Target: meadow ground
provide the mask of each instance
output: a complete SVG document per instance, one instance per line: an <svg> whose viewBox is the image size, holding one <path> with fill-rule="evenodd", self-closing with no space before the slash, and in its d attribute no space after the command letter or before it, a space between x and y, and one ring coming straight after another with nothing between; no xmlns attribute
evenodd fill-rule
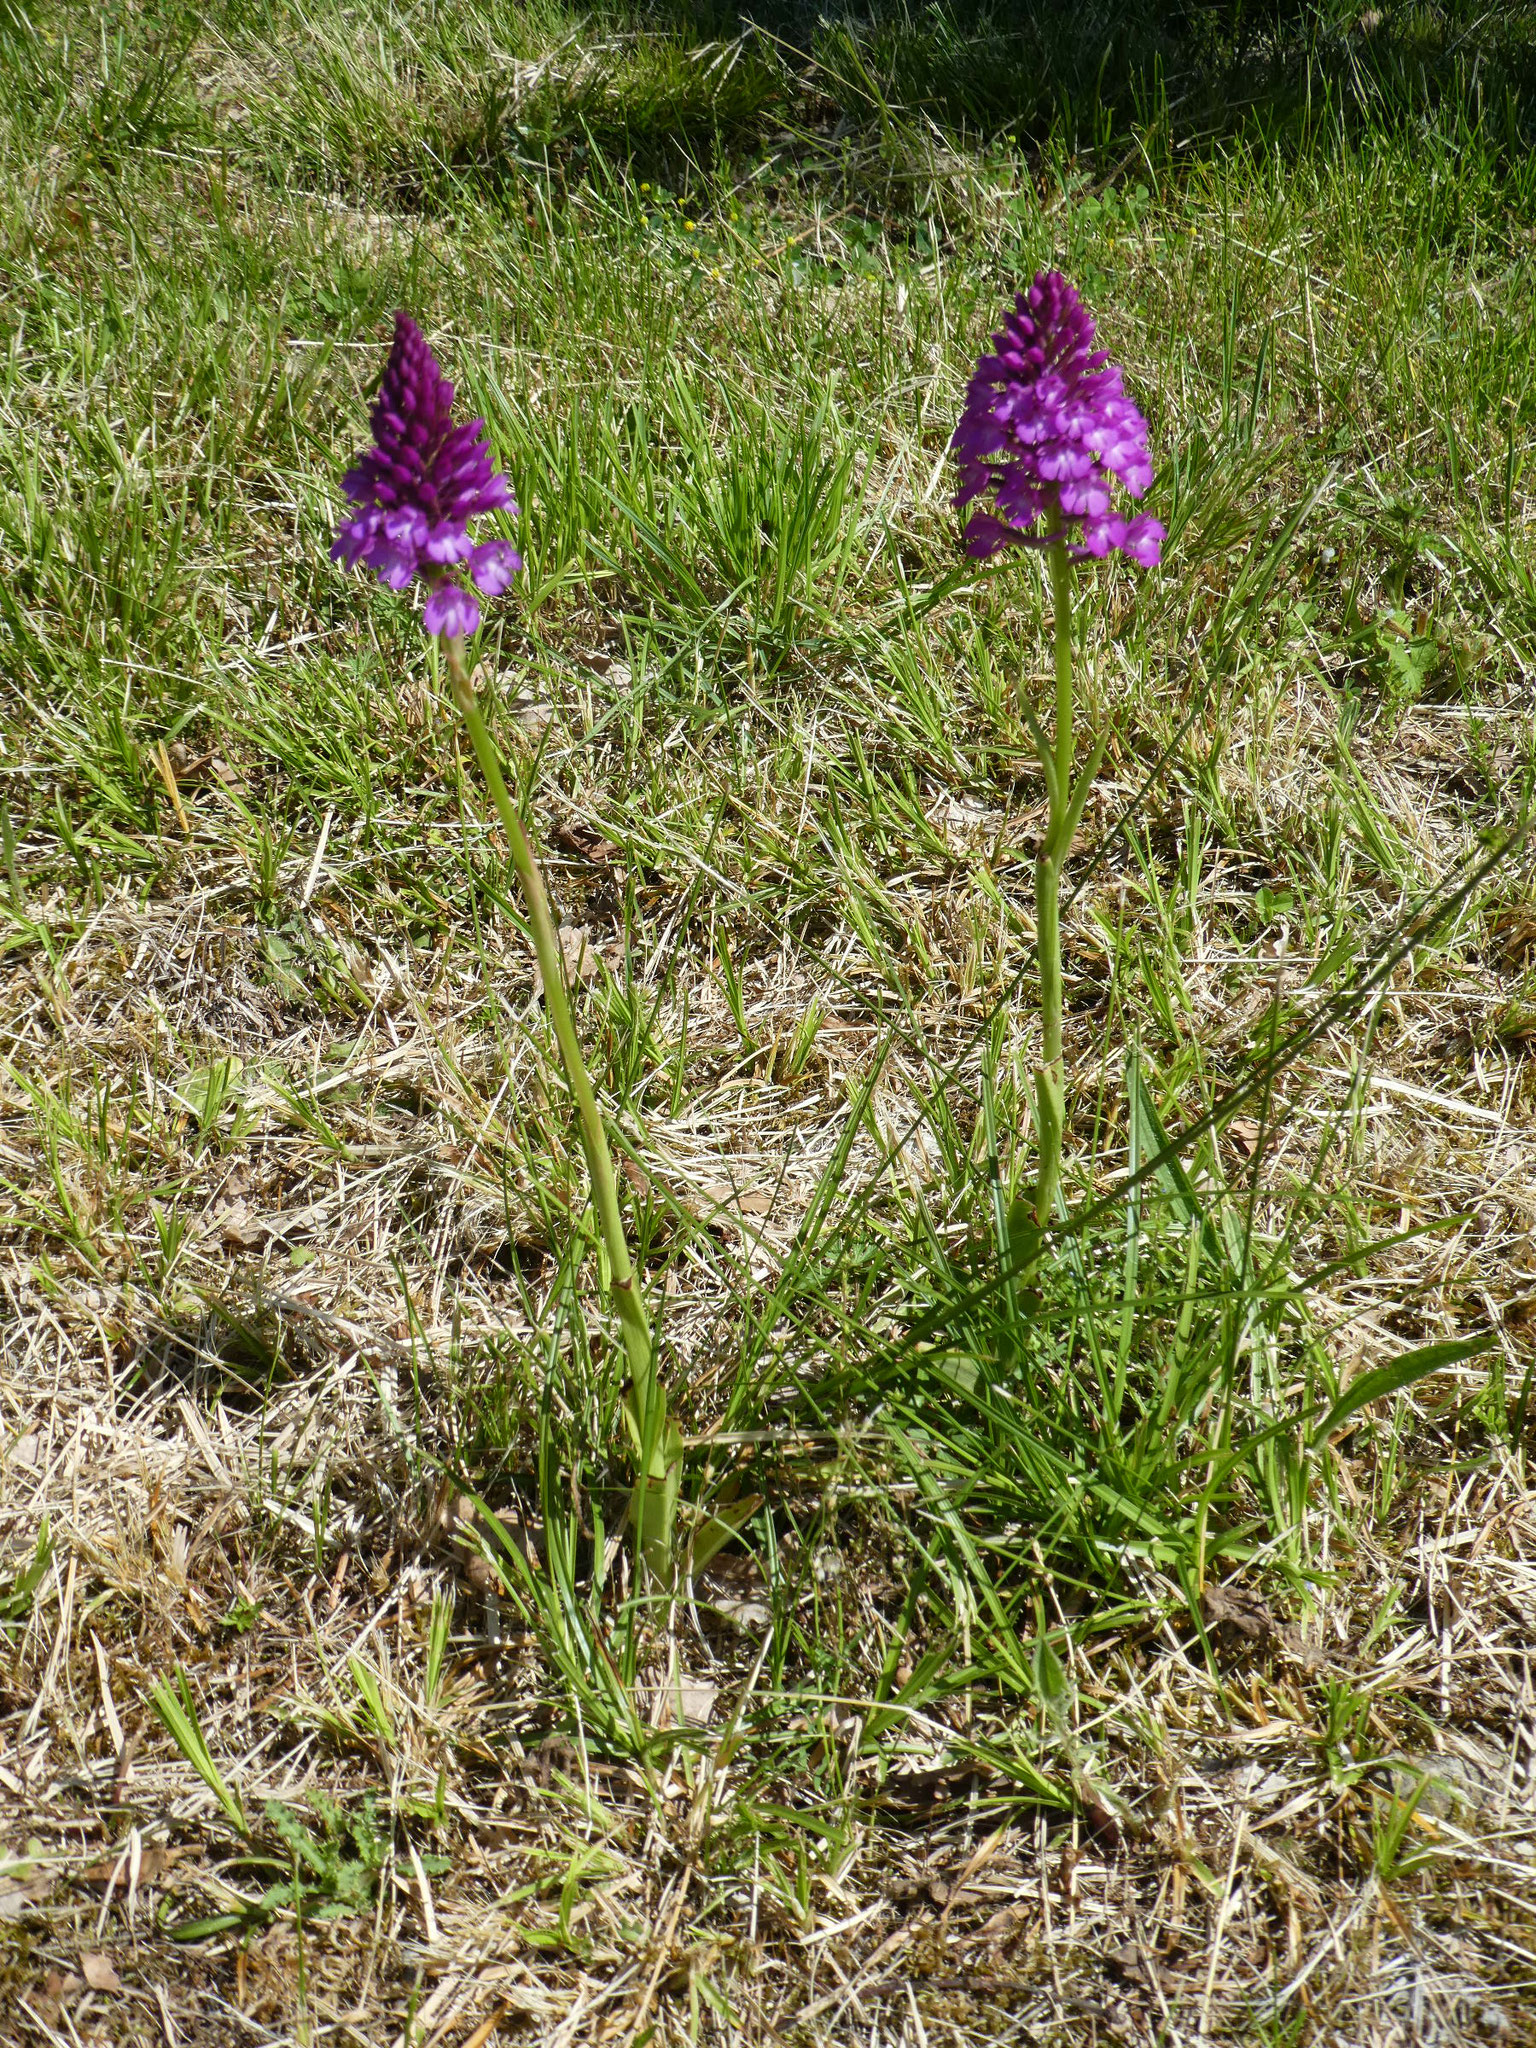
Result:
<svg viewBox="0 0 1536 2048"><path fill-rule="evenodd" d="M1536 771L1536 29L1527 10L1093 7L734 16L543 4L0 5L0 1409L0 2014L14 2043L1051 2042L1536 2041L1536 1504L1527 1477L1536 1355L1536 886L1520 832ZM527 570L474 647L487 713L541 844L688 1454L684 1496L744 1519L674 1608L638 1597L621 1520L627 1464L595 1226L506 851L410 606L327 557L396 305L420 319L514 481ZM981 570L958 554L945 454L966 373L1011 285L1051 261L1078 282L1152 427L1165 565L1081 576L1082 667L1109 748L1068 879L1068 1199L1041 1261L1020 1256L1036 1040L1031 853L1045 810L1025 716L1049 671L1049 598L1033 559Z"/></svg>

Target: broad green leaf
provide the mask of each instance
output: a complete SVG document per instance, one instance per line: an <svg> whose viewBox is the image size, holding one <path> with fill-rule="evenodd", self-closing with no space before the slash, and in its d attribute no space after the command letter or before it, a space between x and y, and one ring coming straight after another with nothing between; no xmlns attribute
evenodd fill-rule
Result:
<svg viewBox="0 0 1536 2048"><path fill-rule="evenodd" d="M1404 1353L1354 1379L1313 1434L1313 1445L1323 1442L1359 1410L1374 1401L1391 1396L1429 1374L1446 1368L1492 1349L1495 1339L1490 1335L1472 1339L1444 1341Z"/></svg>

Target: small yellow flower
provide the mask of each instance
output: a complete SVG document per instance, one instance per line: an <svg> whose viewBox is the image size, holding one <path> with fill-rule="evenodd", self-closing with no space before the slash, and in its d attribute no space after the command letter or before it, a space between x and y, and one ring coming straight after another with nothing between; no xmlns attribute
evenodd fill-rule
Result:
<svg viewBox="0 0 1536 2048"><path fill-rule="evenodd" d="M684 224L685 230L690 233L696 231L696 223L690 219L685 219Z"/></svg>
<svg viewBox="0 0 1536 2048"><path fill-rule="evenodd" d="M651 185L647 182L640 182L639 191L643 194L647 194L652 190Z"/></svg>

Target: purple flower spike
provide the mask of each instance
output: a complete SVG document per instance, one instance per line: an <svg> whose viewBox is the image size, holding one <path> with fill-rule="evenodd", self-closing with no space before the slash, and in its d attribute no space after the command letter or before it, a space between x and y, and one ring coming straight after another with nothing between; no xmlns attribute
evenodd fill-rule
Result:
<svg viewBox="0 0 1536 2048"><path fill-rule="evenodd" d="M1127 520L1111 511L1111 481L1116 478L1132 498L1140 498L1151 483L1147 422L1124 393L1120 369L1092 347L1096 328L1073 288L1058 271L1038 273L1027 292L1020 292L993 341L997 353L982 355L968 385L963 413L950 445L960 471L956 510L990 494L993 507L973 512L963 532L967 554L982 559L1010 544L1043 546L1058 526L1065 526L1073 558L1102 557L1117 549L1148 568L1158 563L1166 528L1150 517ZM1032 531L1044 516L1046 531Z"/></svg>
<svg viewBox="0 0 1536 2048"><path fill-rule="evenodd" d="M502 594L523 561L506 541L470 542L467 522L487 512L518 511L506 479L493 469L483 420L452 424L454 389L415 323L403 312L396 314L394 343L371 417L373 444L344 476L342 489L359 511L340 526L331 555L351 568L361 561L392 588L403 589L418 575L430 590L422 619L427 633L466 638L478 628L481 611L476 597L460 580L460 567L467 562L473 583L488 596Z"/></svg>

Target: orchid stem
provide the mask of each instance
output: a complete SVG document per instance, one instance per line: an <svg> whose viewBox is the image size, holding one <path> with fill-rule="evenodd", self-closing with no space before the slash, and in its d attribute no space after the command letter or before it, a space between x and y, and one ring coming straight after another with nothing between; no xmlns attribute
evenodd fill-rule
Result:
<svg viewBox="0 0 1536 2048"><path fill-rule="evenodd" d="M465 665L462 639L443 635L441 642L454 697L509 843L512 859L525 899L548 1012L567 1079L577 1103L582 1141L630 1370L629 1418L644 1487L648 1478L666 1484L673 1438L655 1371L652 1337L625 1236L612 1159L599 1107L584 1061L566 993L564 966L539 868L526 830L506 785L495 748L483 719ZM645 1542L647 1517L642 1511L637 1530ZM671 1474L671 1497L675 1500L676 1478ZM670 1516L665 1545L670 1550Z"/></svg>
<svg viewBox="0 0 1536 2048"><path fill-rule="evenodd" d="M1063 1051L1063 985L1060 921L1060 884L1086 790L1074 790L1071 565L1064 530L1059 524L1048 540L1047 551L1054 607L1056 694L1055 732L1048 755L1042 737L1040 743L1050 802L1048 825L1036 858L1036 900L1037 952L1041 994L1043 1058L1035 1077L1038 1162L1035 1203L1036 1229L1045 1230L1053 1217L1059 1185L1065 1116L1065 1085Z"/></svg>

